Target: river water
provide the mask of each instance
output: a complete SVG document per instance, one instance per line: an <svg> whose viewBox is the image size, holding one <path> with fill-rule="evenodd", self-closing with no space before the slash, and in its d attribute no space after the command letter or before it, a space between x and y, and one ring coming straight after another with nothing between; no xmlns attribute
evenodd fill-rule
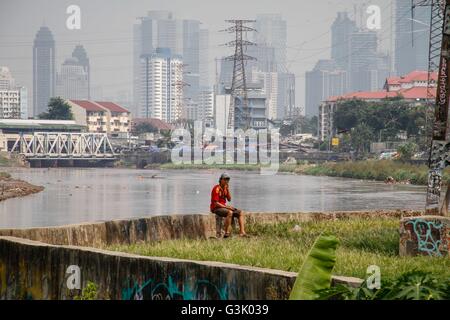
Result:
<svg viewBox="0 0 450 320"><path fill-rule="evenodd" d="M194 213L208 213L211 190L221 172L214 170L182 171L174 170L163 171L124 169L96 168L63 168L41 169L12 168L5 170L15 177L46 188L43 192L25 197L9 199L0 203L0 228L14 228L51 226L156 215ZM250 211L279 212L356 210L373 209L423 209L425 204L425 187L406 185L387 185L383 183L340 178L304 176L288 174L280 174L273 176L264 176L257 173L235 171L229 172L232 178L230 183L234 206Z"/></svg>

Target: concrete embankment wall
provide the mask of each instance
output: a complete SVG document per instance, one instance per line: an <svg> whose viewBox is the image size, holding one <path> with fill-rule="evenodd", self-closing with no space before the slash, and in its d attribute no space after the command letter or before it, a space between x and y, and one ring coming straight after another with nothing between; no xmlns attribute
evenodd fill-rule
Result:
<svg viewBox="0 0 450 320"><path fill-rule="evenodd" d="M79 224L56 227L50 227L23 229L0 229L0 236L9 236L28 239L56 245L68 245L94 247L103 247L111 245L130 244L142 242L186 238L194 239L198 238L205 239L215 235L215 226L216 222L213 215L174 215L172 216L157 216L144 218L125 220L118 220L94 223Z"/></svg>
<svg viewBox="0 0 450 320"><path fill-rule="evenodd" d="M182 215L178 216L160 216L148 218L114 221L49 228L0 230L0 299L71 299L80 293L80 289L68 289L67 280L74 274L66 273L69 266L79 266L80 274L81 288L85 287L89 280L98 286L98 298L104 299L284 299L288 297L296 277L295 273L233 265L215 262L204 262L165 258L146 257L97 249L109 245L182 238L208 238L216 234L216 220L214 215ZM320 213L276 214L247 214L247 222L275 223L285 221L300 221L346 219L370 215L403 217L417 215L421 213L409 211L382 211L378 212L339 212L327 214ZM333 277L333 281L355 285L361 280L352 278Z"/></svg>
<svg viewBox="0 0 450 320"><path fill-rule="evenodd" d="M188 215L155 216L151 217L132 219L70 225L65 226L22 229L0 229L0 236L8 236L28 239L56 245L65 245L84 246L100 248L111 245L130 244L151 241L158 241L183 238L196 239L207 239L216 235L216 217L212 214L195 214ZM299 222L329 220L344 219L372 216L397 218L422 215L419 211L396 210L394 211L368 211L346 212L314 213L250 213L246 215L246 223L274 223L290 221L295 221Z"/></svg>
<svg viewBox="0 0 450 320"><path fill-rule="evenodd" d="M85 287L88 281L94 282L98 287L98 299L104 299L211 299L215 300L268 299L287 299L296 277L296 273L266 269L254 268L216 262L204 262L165 258L146 257L117 252L111 252L93 248L51 245L24 239L9 237L0 237L0 299L72 299L82 291L68 288L67 282L72 273L66 273L68 266L78 266L80 271L81 288ZM334 282L359 284L358 279L352 278L334 277Z"/></svg>

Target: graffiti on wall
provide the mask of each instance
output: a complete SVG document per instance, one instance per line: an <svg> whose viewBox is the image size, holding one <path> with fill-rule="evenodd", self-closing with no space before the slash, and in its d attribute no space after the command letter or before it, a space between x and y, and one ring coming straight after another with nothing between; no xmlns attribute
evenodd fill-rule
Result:
<svg viewBox="0 0 450 320"><path fill-rule="evenodd" d="M417 250L420 252L425 253L431 256L442 256L440 249L442 242L441 238L442 230L444 227L444 223L437 221L428 221L419 218L405 222L406 225L412 225L412 230L417 239Z"/></svg>
<svg viewBox="0 0 450 320"><path fill-rule="evenodd" d="M167 280L168 281L158 282L151 278L146 280L138 279L132 283L129 279L121 293L122 300L228 300L228 286L226 285L219 287L207 280L197 280L189 279L178 284L170 275Z"/></svg>
<svg viewBox="0 0 450 320"><path fill-rule="evenodd" d="M430 159L429 165L430 169L428 177L427 193L427 197L426 201L427 205L427 209L434 209L438 207L440 202L441 189L442 185L442 173L445 168L449 165L450 161L450 143L446 141L440 141L434 140L432 144Z"/></svg>

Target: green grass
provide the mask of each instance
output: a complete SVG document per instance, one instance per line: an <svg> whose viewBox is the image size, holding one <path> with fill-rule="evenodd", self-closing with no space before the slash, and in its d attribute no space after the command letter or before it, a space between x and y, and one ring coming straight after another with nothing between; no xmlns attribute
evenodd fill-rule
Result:
<svg viewBox="0 0 450 320"><path fill-rule="evenodd" d="M383 181L392 176L396 181L403 182L408 181L413 184L423 185L427 183L428 169L426 165L416 165L405 163L399 161L385 160L365 160L367 161L349 162L327 163L315 166L306 167L303 172L304 174L315 175L321 175L339 177L355 178L358 179ZM444 181L446 181L450 178L449 171L444 172Z"/></svg>
<svg viewBox="0 0 450 320"><path fill-rule="evenodd" d="M450 278L450 258L414 257L398 257L399 236L398 232L399 220L395 218L351 218L353 219L299 223L293 222L274 224L258 224L248 225L248 232L256 237L248 239L233 238L224 240L174 240L126 246L114 246L107 249L133 253L148 256L172 257L177 258L207 261L217 261L297 272L314 241L321 232L327 232L336 235L341 242L337 252L337 262L333 272L336 275L352 276L361 278L365 278L367 267L371 265L378 265L381 269L382 276L386 279L395 279L403 273L414 269L432 273L442 279ZM299 224L301 228L300 232L292 232L294 225Z"/></svg>

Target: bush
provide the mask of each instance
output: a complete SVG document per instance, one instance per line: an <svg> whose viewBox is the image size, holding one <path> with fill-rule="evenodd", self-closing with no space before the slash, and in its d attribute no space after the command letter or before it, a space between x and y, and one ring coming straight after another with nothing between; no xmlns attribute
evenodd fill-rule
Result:
<svg viewBox="0 0 450 320"><path fill-rule="evenodd" d="M450 281L443 282L428 273L420 271L411 271L403 274L398 278L394 280L382 281L380 289L369 289L365 280L359 287L354 288L344 285L340 285L323 290L317 291L320 300L326 300L330 299L335 300L450 300Z"/></svg>
<svg viewBox="0 0 450 320"><path fill-rule="evenodd" d="M86 287L82 289L82 291L81 296L77 296L73 299L78 300L96 300L97 298L97 291L98 289L96 284L90 281L89 281L86 286Z"/></svg>

